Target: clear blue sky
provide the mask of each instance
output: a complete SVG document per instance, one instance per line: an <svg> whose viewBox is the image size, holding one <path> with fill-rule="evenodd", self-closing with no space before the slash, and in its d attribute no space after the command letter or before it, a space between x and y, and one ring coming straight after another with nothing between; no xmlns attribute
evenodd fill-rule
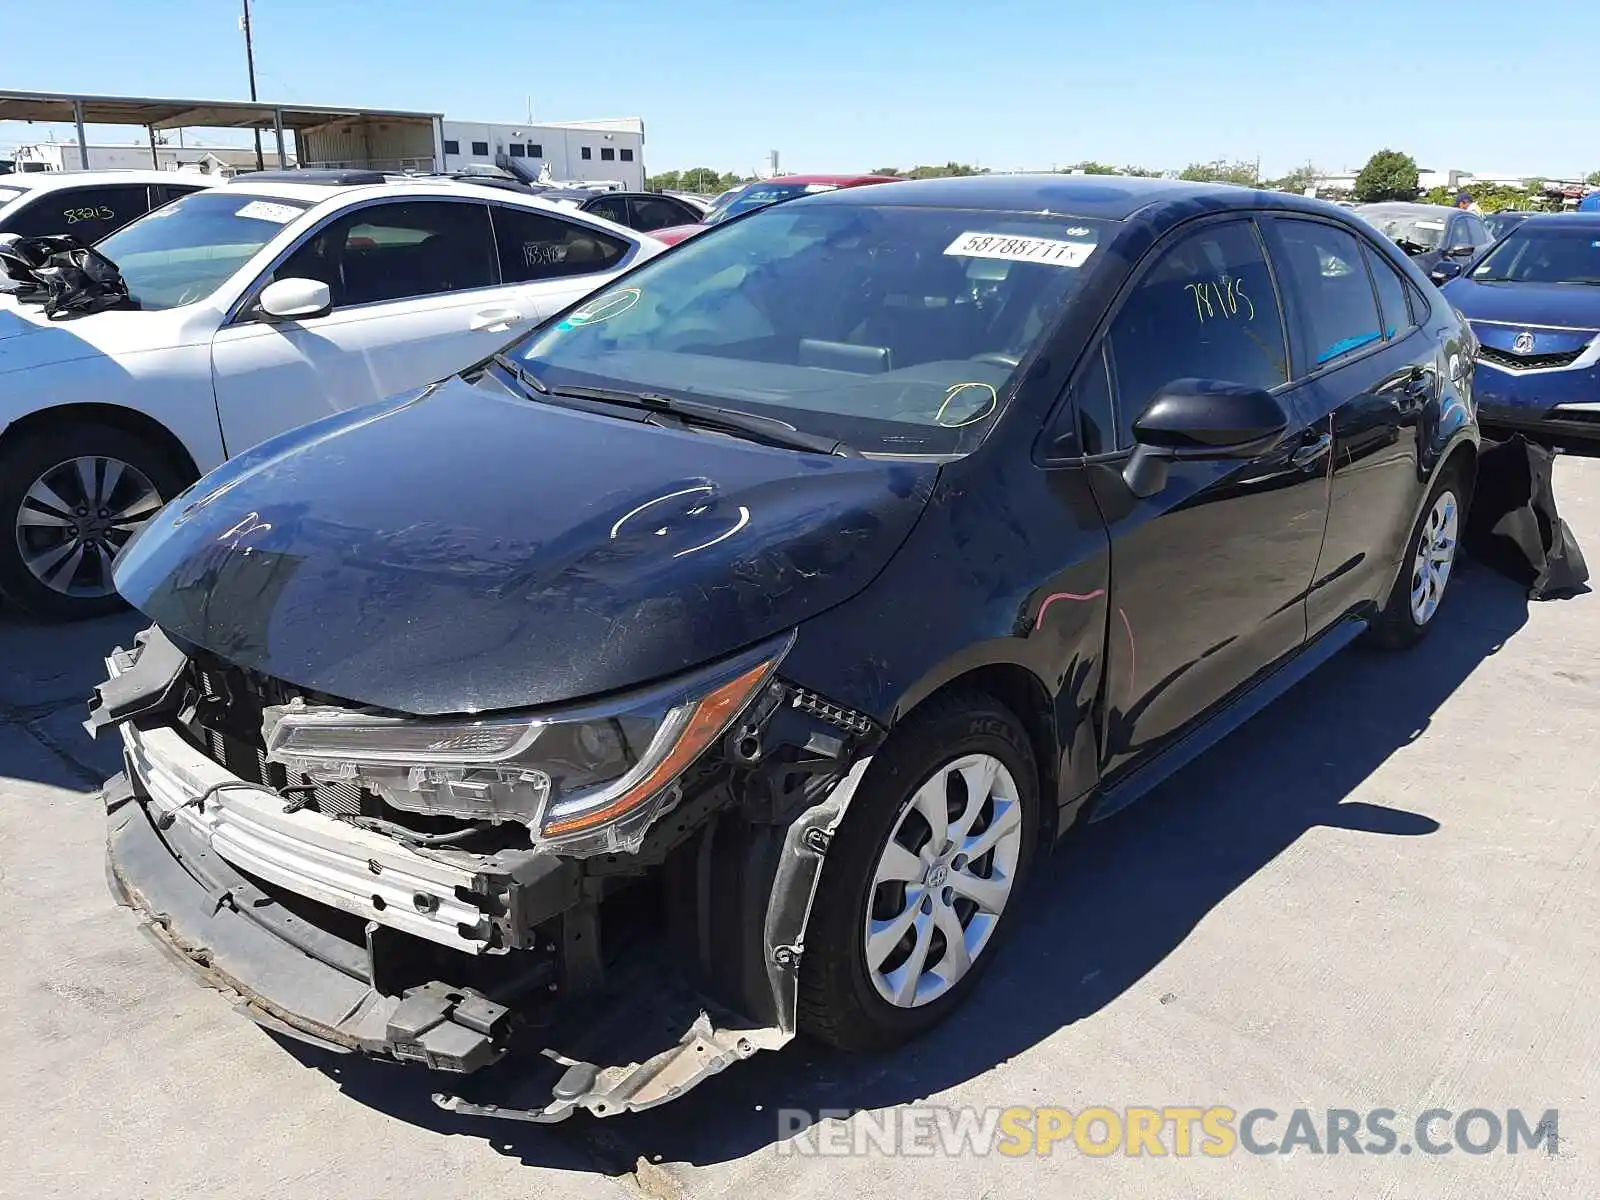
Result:
<svg viewBox="0 0 1600 1200"><path fill-rule="evenodd" d="M744 172L777 147L785 170L845 170L962 159L997 169L1044 168L1088 158L1166 168L1214 158L1257 158L1271 175L1310 159L1328 169L1357 165L1384 145L1410 152L1423 167L1571 176L1600 168L1600 117L1594 94L1600 6L1574 3L1541 10L1503 0L1319 0L1314 4L1260 0L1117 0L1095 5L1042 0L672 0L477 0L257 0L254 7L259 87L265 99L440 111L456 119L521 121L531 96L537 121L642 115L649 170L702 165ZM8 35L0 88L226 98L246 96L243 46L231 0L74 0L67 12L30 0L0 0L0 25ZM0 124L0 147L38 136L38 128Z"/></svg>

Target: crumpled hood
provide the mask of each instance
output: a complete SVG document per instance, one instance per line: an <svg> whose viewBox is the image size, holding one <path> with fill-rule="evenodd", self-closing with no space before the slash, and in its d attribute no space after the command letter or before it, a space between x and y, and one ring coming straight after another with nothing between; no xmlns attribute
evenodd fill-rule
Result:
<svg viewBox="0 0 1600 1200"><path fill-rule="evenodd" d="M1600 287L1552 284L1504 283L1479 283L1463 277L1449 282L1443 290L1450 303L1470 320L1501 321L1507 323L1600 329Z"/></svg>
<svg viewBox="0 0 1600 1200"><path fill-rule="evenodd" d="M935 465L802 454L706 434L673 431L512 398L458 380L329 418L263 443L204 478L151 521L119 558L115 577L123 596L178 640L211 650L233 663L345 699L418 714L483 711L569 701L669 676L769 637L855 595L882 569L915 525L938 471Z"/></svg>

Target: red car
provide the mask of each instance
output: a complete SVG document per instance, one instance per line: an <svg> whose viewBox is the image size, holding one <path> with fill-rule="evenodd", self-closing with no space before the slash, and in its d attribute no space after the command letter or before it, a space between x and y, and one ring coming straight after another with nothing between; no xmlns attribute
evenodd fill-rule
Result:
<svg viewBox="0 0 1600 1200"><path fill-rule="evenodd" d="M811 174L785 176L752 182L736 191L710 212L701 223L651 230L649 236L670 245L674 245L718 223L752 210L820 191L900 181L899 177L883 175L842 175Z"/></svg>

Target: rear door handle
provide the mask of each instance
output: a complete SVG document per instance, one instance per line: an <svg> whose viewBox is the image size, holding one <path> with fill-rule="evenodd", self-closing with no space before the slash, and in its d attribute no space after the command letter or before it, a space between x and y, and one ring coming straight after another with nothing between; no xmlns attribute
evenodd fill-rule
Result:
<svg viewBox="0 0 1600 1200"><path fill-rule="evenodd" d="M1328 453L1332 449L1333 439L1331 434L1323 433L1313 441L1302 445L1292 453L1290 460L1293 466L1300 468L1307 467Z"/></svg>
<svg viewBox="0 0 1600 1200"><path fill-rule="evenodd" d="M473 332L508 332L511 326L523 319L523 314L518 310L507 308L492 308L479 311L472 316L468 328Z"/></svg>

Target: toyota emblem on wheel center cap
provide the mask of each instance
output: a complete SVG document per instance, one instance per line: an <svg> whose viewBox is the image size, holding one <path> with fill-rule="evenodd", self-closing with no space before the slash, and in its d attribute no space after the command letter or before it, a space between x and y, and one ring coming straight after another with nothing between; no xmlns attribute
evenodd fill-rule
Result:
<svg viewBox="0 0 1600 1200"><path fill-rule="evenodd" d="M1523 331L1518 334L1514 340L1512 347L1514 353L1521 355L1527 355L1533 352L1535 344L1535 337L1531 332Z"/></svg>

